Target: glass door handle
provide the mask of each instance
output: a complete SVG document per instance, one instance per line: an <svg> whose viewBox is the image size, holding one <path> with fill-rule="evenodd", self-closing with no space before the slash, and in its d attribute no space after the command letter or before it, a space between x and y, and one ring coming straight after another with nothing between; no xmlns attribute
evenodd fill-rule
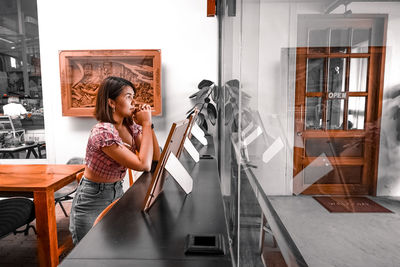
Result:
<svg viewBox="0 0 400 267"><path fill-rule="evenodd" d="M297 132L297 136L302 136L302 132Z"/></svg>

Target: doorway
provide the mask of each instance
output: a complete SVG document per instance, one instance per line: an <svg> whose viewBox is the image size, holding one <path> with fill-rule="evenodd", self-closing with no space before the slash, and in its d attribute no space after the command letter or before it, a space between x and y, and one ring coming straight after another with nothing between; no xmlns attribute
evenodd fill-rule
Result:
<svg viewBox="0 0 400 267"><path fill-rule="evenodd" d="M376 195L380 124L384 74L386 16L354 15L347 17L336 15L320 17L303 15L299 17L298 38L298 45L296 53L296 75L294 157L294 177L301 180L302 194L359 195Z"/></svg>

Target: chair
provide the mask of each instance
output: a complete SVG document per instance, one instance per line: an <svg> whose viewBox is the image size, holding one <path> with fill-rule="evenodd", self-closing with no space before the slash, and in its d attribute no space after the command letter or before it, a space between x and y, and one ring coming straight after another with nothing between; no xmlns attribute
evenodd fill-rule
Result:
<svg viewBox="0 0 400 267"><path fill-rule="evenodd" d="M29 224L35 219L35 211L34 202L27 198L17 197L0 200L0 238L2 238L13 232L14 234L19 233L23 233L27 236L31 227L36 235L36 230L34 226ZM24 230L18 231L17 229L25 225L27 226Z"/></svg>
<svg viewBox="0 0 400 267"><path fill-rule="evenodd" d="M42 141L38 142L37 146L38 154L39 158L46 158L46 143ZM44 152L44 153L42 152L43 150Z"/></svg>
<svg viewBox="0 0 400 267"><path fill-rule="evenodd" d="M133 181L133 170L128 168L129 180L129 185L132 186L134 182Z"/></svg>
<svg viewBox="0 0 400 267"><path fill-rule="evenodd" d="M71 195L75 193L77 189L78 183L81 178L83 174L83 172L81 172L76 175L77 179L74 181L55 192L55 205L59 204L65 216L68 217L68 215L65 210L64 206L62 204L63 201L65 201L73 199ZM70 165L75 164L83 164L84 161L83 158L75 157L70 159L70 160L66 163Z"/></svg>
<svg viewBox="0 0 400 267"><path fill-rule="evenodd" d="M118 199L114 201L105 208L98 216L94 222L93 227L101 220L116 203L119 199Z"/></svg>

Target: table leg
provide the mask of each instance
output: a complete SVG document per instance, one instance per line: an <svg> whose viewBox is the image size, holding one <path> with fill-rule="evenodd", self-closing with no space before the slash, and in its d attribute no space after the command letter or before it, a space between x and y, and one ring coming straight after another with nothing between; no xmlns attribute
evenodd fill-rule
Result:
<svg viewBox="0 0 400 267"><path fill-rule="evenodd" d="M38 159L38 154L36 152L34 148L32 148L32 153L36 159L37 157Z"/></svg>
<svg viewBox="0 0 400 267"><path fill-rule="evenodd" d="M38 257L40 266L57 266L59 262L58 253L57 227L56 225L55 206L54 193L53 189L48 191L38 191L34 192L34 198L36 218L37 237L38 243Z"/></svg>
<svg viewBox="0 0 400 267"><path fill-rule="evenodd" d="M30 154L32 153L36 159L37 157L38 159L38 155L35 150L33 146L32 148L28 148L27 152L28 150L26 157L27 159L30 158Z"/></svg>
<svg viewBox="0 0 400 267"><path fill-rule="evenodd" d="M37 146L39 158L42 158L41 150L41 146L38 144Z"/></svg>

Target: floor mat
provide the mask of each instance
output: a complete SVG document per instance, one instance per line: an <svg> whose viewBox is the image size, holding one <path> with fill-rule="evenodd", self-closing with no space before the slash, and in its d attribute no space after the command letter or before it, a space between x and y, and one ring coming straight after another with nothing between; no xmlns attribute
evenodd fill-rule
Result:
<svg viewBox="0 0 400 267"><path fill-rule="evenodd" d="M348 213L363 212L370 213L374 212L383 213L393 213L393 212L378 204L372 200L366 197L339 196L314 196L313 198L315 199L324 207L330 212L337 212Z"/></svg>

